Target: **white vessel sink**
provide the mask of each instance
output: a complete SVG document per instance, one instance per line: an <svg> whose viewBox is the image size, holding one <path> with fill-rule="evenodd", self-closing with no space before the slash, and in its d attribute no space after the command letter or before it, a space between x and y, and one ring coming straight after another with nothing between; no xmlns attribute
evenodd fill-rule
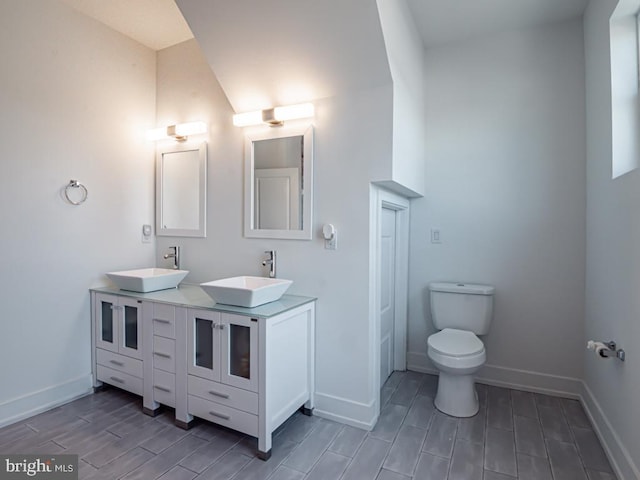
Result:
<svg viewBox="0 0 640 480"><path fill-rule="evenodd" d="M185 278L189 271L172 269L156 268L147 268L143 269L105 273L107 276L120 290L125 290L144 293L173 288L177 287L180 282Z"/></svg>
<svg viewBox="0 0 640 480"><path fill-rule="evenodd" d="M277 300L283 295L293 282L289 280L270 278L247 276L239 276L199 284L201 288L217 303L251 308Z"/></svg>

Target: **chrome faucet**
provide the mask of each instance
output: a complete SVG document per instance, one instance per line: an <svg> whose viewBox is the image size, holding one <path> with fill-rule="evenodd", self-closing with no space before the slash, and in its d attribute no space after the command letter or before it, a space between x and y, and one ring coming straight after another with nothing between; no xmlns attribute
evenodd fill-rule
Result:
<svg viewBox="0 0 640 480"><path fill-rule="evenodd" d="M271 278L275 278L276 276L276 251L274 250L268 250L270 251L265 251L266 254L269 254L269 258L263 261L261 265L265 266L269 265L269 277Z"/></svg>
<svg viewBox="0 0 640 480"><path fill-rule="evenodd" d="M174 264L173 268L176 269L180 269L180 246L170 246L169 249L174 251L172 252L174 253L169 253L164 255L163 258L166 259L173 258L174 260Z"/></svg>

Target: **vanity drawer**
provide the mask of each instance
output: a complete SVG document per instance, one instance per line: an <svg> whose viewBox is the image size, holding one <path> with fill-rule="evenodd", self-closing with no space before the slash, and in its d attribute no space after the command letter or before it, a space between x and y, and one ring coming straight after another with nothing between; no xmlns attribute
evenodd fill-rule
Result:
<svg viewBox="0 0 640 480"><path fill-rule="evenodd" d="M175 307L176 306L158 303L154 303L153 326L153 334L169 338L175 339L176 335L175 324Z"/></svg>
<svg viewBox="0 0 640 480"><path fill-rule="evenodd" d="M175 407L175 374L165 372L161 370L154 369L153 374L153 393L154 401L171 407Z"/></svg>
<svg viewBox="0 0 640 480"><path fill-rule="evenodd" d="M188 374L188 394L196 396L220 404L229 406L235 409L238 409L248 413L254 414L258 414L258 395L255 393L197 377Z"/></svg>
<svg viewBox="0 0 640 480"><path fill-rule="evenodd" d="M175 340L170 339L158 336L154 336L153 341L153 363L154 367L168 372L175 373Z"/></svg>
<svg viewBox="0 0 640 480"><path fill-rule="evenodd" d="M97 379L101 381L128 391L137 395L143 395L143 379L132 375L100 365L97 365Z"/></svg>
<svg viewBox="0 0 640 480"><path fill-rule="evenodd" d="M98 348L96 351L96 360L98 364L140 378L143 376L143 364L141 360L118 354Z"/></svg>
<svg viewBox="0 0 640 480"><path fill-rule="evenodd" d="M258 419L257 415L250 414L236 409L203 399L189 394L188 399L188 413L193 415L241 432L253 436L258 436Z"/></svg>

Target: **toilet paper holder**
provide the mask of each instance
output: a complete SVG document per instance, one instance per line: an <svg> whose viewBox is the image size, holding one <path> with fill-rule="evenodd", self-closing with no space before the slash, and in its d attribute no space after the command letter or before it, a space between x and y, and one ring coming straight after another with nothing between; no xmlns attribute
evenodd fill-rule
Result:
<svg viewBox="0 0 640 480"><path fill-rule="evenodd" d="M598 342L588 341L587 348L595 350L601 357L606 358L615 357L622 361L625 361L625 351L622 349L618 349L615 341L603 342ZM602 347L603 346L607 348L598 348L598 346Z"/></svg>

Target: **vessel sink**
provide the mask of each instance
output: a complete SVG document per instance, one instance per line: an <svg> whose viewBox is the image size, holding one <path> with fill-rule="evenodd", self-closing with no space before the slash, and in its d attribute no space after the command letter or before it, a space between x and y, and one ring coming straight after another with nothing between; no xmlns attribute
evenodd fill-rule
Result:
<svg viewBox="0 0 640 480"><path fill-rule="evenodd" d="M177 287L180 282L185 278L189 271L172 269L158 268L146 268L142 269L106 273L107 277L121 290L125 290L144 293L173 288Z"/></svg>
<svg viewBox="0 0 640 480"><path fill-rule="evenodd" d="M289 280L270 278L247 276L237 276L200 284L201 288L217 303L251 308L277 300L283 295L293 282Z"/></svg>

